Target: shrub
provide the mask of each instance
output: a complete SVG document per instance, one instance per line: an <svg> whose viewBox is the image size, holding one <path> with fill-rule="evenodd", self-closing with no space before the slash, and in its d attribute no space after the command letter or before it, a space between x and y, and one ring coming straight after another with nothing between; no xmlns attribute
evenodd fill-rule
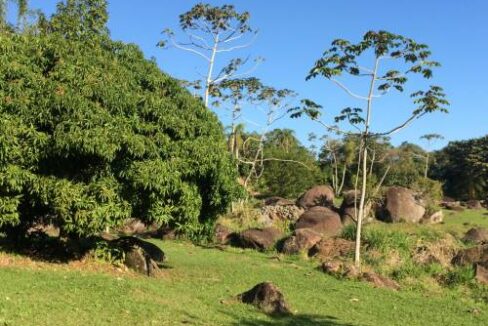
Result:
<svg viewBox="0 0 488 326"><path fill-rule="evenodd" d="M168 225L188 234L196 234L209 229L218 214L223 212L238 193L235 170L226 151L223 129L216 116L180 86L176 80L161 72L154 61L146 60L142 52L135 46L112 41L103 33L81 28L74 33L70 32L72 16L61 20L62 15L70 15L69 10L59 12L53 19L51 28L31 34L18 34L0 31L0 226L10 233L21 233L41 218L60 227L64 235L87 236L119 223L130 216L135 216L150 224Z"/></svg>
<svg viewBox="0 0 488 326"><path fill-rule="evenodd" d="M400 266L394 269L391 274L394 279L400 280L411 277L416 278L420 277L424 272L424 270L421 265L417 264L410 259L405 260Z"/></svg>
<svg viewBox="0 0 488 326"><path fill-rule="evenodd" d="M356 225L354 224L350 224L345 226L344 226L341 233L341 238L352 241L355 240L356 234Z"/></svg>
<svg viewBox="0 0 488 326"><path fill-rule="evenodd" d="M427 213L434 213L436 207L439 202L443 197L442 183L438 181L426 178L420 178L412 185L412 189L419 193L426 202Z"/></svg>
<svg viewBox="0 0 488 326"><path fill-rule="evenodd" d="M106 241L100 241L95 244L95 248L93 250L93 254L96 259L110 263L117 266L123 266L125 258L125 253L123 249L110 243Z"/></svg>
<svg viewBox="0 0 488 326"><path fill-rule="evenodd" d="M474 279L475 273L473 266L466 266L462 267L456 267L448 272L442 277L442 281L445 285L449 287L453 287L470 283Z"/></svg>

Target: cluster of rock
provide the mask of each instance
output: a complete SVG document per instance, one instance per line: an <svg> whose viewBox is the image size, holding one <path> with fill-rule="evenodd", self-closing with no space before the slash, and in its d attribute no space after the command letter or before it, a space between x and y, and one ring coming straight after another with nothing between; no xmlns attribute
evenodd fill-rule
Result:
<svg viewBox="0 0 488 326"><path fill-rule="evenodd" d="M217 225L215 232L215 242L222 244L231 244L245 248L260 250L268 250L275 247L284 254L306 254L310 257L316 257L327 264L324 268L335 274L333 266L340 264L334 259L351 256L354 251L354 242L336 237L341 233L344 226L355 222L356 212L358 208L360 193L353 191L348 191L343 194L343 200L340 207L334 207L334 191L330 186L320 185L308 190L295 201L277 197L268 197L260 211L262 228L253 228L237 233L221 225ZM383 200L377 207L366 207L366 222L374 217L385 222L430 223L440 223L443 219L442 211L427 214L424 202L416 193L409 189L401 187L390 187L385 193ZM130 268L147 275L153 275L158 271L158 267L164 260L164 253L158 248L150 243L137 238L124 236L113 241L124 248L126 265ZM140 236L151 235L166 238L174 236L171 232L162 231L153 226L149 226L136 219L130 219L118 232L122 234ZM483 202L477 201L462 202L444 201L442 207L455 210L466 208L477 209L482 207ZM488 242L488 231L474 229L469 231L464 240L476 243L481 246L482 241ZM482 275L488 266L488 262L468 260L461 258L453 259L453 264L468 261L476 265L477 275ZM379 278L371 276L355 275L353 268L343 266L338 269L341 273L367 280ZM287 235L278 225L283 225L285 221L292 226L292 233ZM426 260L432 258L425 252L421 252Z"/></svg>
<svg viewBox="0 0 488 326"><path fill-rule="evenodd" d="M488 285L488 229L480 228L471 228L466 234L462 240L468 243L474 244L476 246L460 250L454 257L452 260L452 264L456 266L465 266L472 265L475 271L475 278L480 283Z"/></svg>
<svg viewBox="0 0 488 326"><path fill-rule="evenodd" d="M260 222L264 225L272 225L279 221L296 221L304 211L301 207L297 206L294 202L278 197L273 197L265 201L265 205L261 209L261 217Z"/></svg>
<svg viewBox="0 0 488 326"><path fill-rule="evenodd" d="M484 208L488 208L488 200L483 201L479 200L459 201L457 201L447 198L441 202L441 206L446 209L454 211L463 211L466 209L479 210Z"/></svg>
<svg viewBox="0 0 488 326"><path fill-rule="evenodd" d="M262 250L266 250L274 247L281 240L280 250L284 252L291 254L309 250L320 241L324 238L332 237L340 234L343 226L338 209L333 206L334 194L332 188L325 186L316 186L306 192L295 202L277 197L273 197L265 201L265 205L261 210L266 227L262 228L254 228L246 230L237 234L233 234L227 230L222 226L218 226L216 232L216 240L222 243L227 243L231 242L241 247ZM293 227L293 233L288 237L284 239L285 235L281 229L275 226L279 222L288 221Z"/></svg>
<svg viewBox="0 0 488 326"><path fill-rule="evenodd" d="M330 186L320 185L308 190L294 202L280 197L273 197L266 200L262 208L260 222L266 227L249 229L237 234L233 234L221 226L216 228L216 240L220 243L227 243L231 242L241 247L265 250L272 248L281 240L278 247L283 253L294 254L301 252L308 252L323 239L333 238L341 233L343 226L354 223L357 215L360 195L356 191L346 191L340 208L334 206L334 191ZM440 223L443 219L443 212L439 211L432 214L427 214L422 200L412 190L401 187L390 187L386 192L382 203L377 208L366 207L366 223L375 217L386 222L431 223ZM285 220L293 226L293 233L283 240L284 234L276 225Z"/></svg>

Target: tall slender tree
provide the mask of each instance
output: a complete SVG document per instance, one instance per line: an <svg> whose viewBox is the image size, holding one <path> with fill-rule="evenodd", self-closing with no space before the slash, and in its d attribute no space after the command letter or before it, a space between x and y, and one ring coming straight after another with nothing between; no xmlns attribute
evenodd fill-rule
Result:
<svg viewBox="0 0 488 326"><path fill-rule="evenodd" d="M332 124L324 122L321 118L321 106L310 100L302 100L303 106L292 110L292 117L298 117L305 114L322 125L326 130L346 135L355 135L361 138L360 154L360 197L356 231L355 264L360 268L361 231L366 208L368 204L368 197L366 192L368 187L368 157L371 140L380 137L389 136L402 130L418 119L429 113L438 111L447 112L446 107L448 103L442 88L438 86L431 86L425 91L421 90L414 92L410 95L415 106L409 118L389 130L376 132L371 130L373 104L376 99L386 94L392 89L403 92L409 76L413 74L418 74L427 79L432 77L432 68L440 66L438 62L429 60L431 53L427 45L418 43L409 38L385 31L368 31L358 43L352 43L343 39L337 39L332 42L331 46L315 64L308 75L307 80L321 76L332 82L354 99L362 102L364 107L345 107L334 120L334 124L346 121L354 128L344 129ZM358 94L347 86L343 81L338 79L345 75L367 79L367 95ZM362 62L372 58L372 65L368 67L363 66ZM397 69L390 69L394 63L397 63Z"/></svg>
<svg viewBox="0 0 488 326"><path fill-rule="evenodd" d="M420 137L421 140L425 140L427 144L427 148L426 153L424 158L425 162L424 177L427 178L430 164L430 148L432 144L434 141L444 139L442 135L434 133L430 133L432 134L426 134Z"/></svg>
<svg viewBox="0 0 488 326"><path fill-rule="evenodd" d="M212 86L218 84L227 79L241 77L250 73L253 68L249 71L242 73L237 73L239 69L247 63L249 59L236 58L229 61L219 73L215 74L217 62L220 59L221 55L249 47L252 43L257 32L251 26L249 22L250 16L249 12L238 12L233 5L224 5L220 7L202 3L199 3L186 12L180 15L180 28L186 36L186 40L182 41L177 40L174 32L170 29L165 29L163 32L166 38L157 44L162 47L171 46L176 48L196 55L204 60L207 68L203 83L203 88L204 92L203 96L205 104L208 108L210 96Z"/></svg>

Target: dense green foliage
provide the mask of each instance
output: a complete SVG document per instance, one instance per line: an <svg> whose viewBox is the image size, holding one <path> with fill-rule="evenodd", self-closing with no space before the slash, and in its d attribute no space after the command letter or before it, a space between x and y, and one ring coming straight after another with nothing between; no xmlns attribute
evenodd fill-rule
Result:
<svg viewBox="0 0 488 326"><path fill-rule="evenodd" d="M396 147L390 143L389 138L370 138L369 143L368 171L370 179L370 190L373 190L382 181L380 186L401 186L413 189L424 195L428 203L432 203L442 198L442 190L441 183L424 177L425 163L428 153L417 145L405 142ZM351 137L345 137L341 139L325 139L319 153L319 161L323 174L332 185L342 183L340 179L344 178L344 189L354 189L358 168L358 159L359 151L357 138ZM337 169L339 182L335 181L335 165Z"/></svg>
<svg viewBox="0 0 488 326"><path fill-rule="evenodd" d="M309 188L318 183L322 179L315 158L311 152L302 145L295 137L292 130L286 129L276 129L266 134L266 140L264 144L264 152L268 160L264 162L263 173L260 183L263 190L266 194L291 198L295 198Z"/></svg>
<svg viewBox="0 0 488 326"><path fill-rule="evenodd" d="M133 215L149 223L167 224L189 233L198 232L228 206L236 191L234 170L226 150L222 126L213 113L179 86L178 82L160 71L155 62L148 61L136 46L110 40L105 27L106 18L105 1L87 1L77 0L58 5L58 11L48 24L31 33L1 32L0 37L0 227L15 227L21 231L40 220L58 225L65 234L87 235L118 223Z"/></svg>
<svg viewBox="0 0 488 326"><path fill-rule="evenodd" d="M435 162L431 169L431 173L435 179L441 180L444 184L444 189L447 195L462 199L483 199L488 197L488 135L480 138L461 141L450 142L445 148L435 153Z"/></svg>

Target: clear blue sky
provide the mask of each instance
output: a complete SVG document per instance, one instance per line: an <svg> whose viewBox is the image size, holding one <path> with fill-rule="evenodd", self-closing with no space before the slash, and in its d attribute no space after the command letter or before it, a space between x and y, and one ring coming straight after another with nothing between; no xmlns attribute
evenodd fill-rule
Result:
<svg viewBox="0 0 488 326"><path fill-rule="evenodd" d="M365 31L383 29L410 37L417 41L430 45L434 59L442 63L442 67L436 71L432 84L443 85L451 103L449 116L437 113L424 118L394 137L393 142L397 144L403 141L418 142L418 138L425 133L440 133L447 139L433 146L438 147L449 141L482 136L488 133L488 0L412 0L408 1L374 0L335 1L317 0L235 0L221 1L207 1L212 5L233 4L239 11L246 10L250 12L252 25L260 30L258 38L249 50L234 54L263 56L267 59L254 74L264 82L275 87L292 89L298 92L301 98L310 98L321 104L333 113L344 107L355 104L332 84L322 79L306 82L305 77L314 62L336 37L357 41ZM190 9L198 1L188 0L111 0L109 26L113 38L138 44L148 57L155 57L162 69L176 77L188 79L196 76L196 70L202 70L204 63L192 55L175 50L162 50L155 46L164 27L177 28L179 14ZM412 108L408 95L381 100L374 106L374 128L380 130L389 129L405 119ZM279 126L294 129L301 140L305 141L309 132L323 133L319 126L304 119L282 121ZM50 14L54 9L56 0L30 0L33 7L41 8ZM259 116L250 114L251 118L259 120ZM412 89L422 86L414 83ZM225 120L226 115L218 113Z"/></svg>

